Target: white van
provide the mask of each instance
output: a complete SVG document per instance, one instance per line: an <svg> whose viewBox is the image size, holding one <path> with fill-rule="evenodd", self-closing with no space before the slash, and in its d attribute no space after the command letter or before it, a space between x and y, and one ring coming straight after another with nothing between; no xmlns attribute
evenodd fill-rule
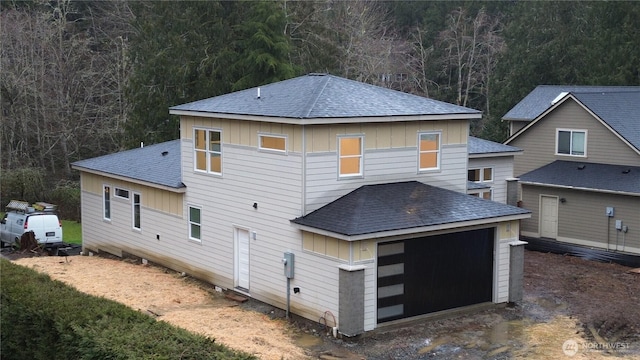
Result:
<svg viewBox="0 0 640 360"><path fill-rule="evenodd" d="M47 246L54 244L59 244L63 242L62 226L58 217L55 213L55 206L47 203L37 203L32 206L25 202L12 200L6 208L6 212L3 219L0 222L0 239L1 245L19 243L21 236L26 232L33 231L36 239L39 244L44 244Z"/></svg>

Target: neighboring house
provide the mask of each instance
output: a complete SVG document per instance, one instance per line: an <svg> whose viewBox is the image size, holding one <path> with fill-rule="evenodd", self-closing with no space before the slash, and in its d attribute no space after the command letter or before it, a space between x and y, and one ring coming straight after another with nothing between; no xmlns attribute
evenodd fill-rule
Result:
<svg viewBox="0 0 640 360"><path fill-rule="evenodd" d="M502 144L470 136L468 139L468 178L467 193L476 196L486 199L508 204L515 205L517 201L517 192L515 180L513 177L513 170L514 156L522 154L522 150L516 147ZM508 189L507 183L510 182L514 185L513 193L511 201L508 201Z"/></svg>
<svg viewBox="0 0 640 360"><path fill-rule="evenodd" d="M170 114L180 115L180 139L74 163L81 174L84 251L105 251L117 255L132 254L282 308L315 321L323 317L347 336L356 335L392 321L476 304L518 301L521 295L523 242L519 241L519 220L531 217L528 210L467 195L469 120L481 117L478 111L329 75L313 74L170 108Z"/></svg>
<svg viewBox="0 0 640 360"><path fill-rule="evenodd" d="M521 232L523 236L548 239L613 251L640 254L640 87L543 86L539 86L505 115L503 119L510 122L513 133L505 143L523 149L524 153L515 160L514 173L521 186L521 206L532 211L532 217L521 222Z"/></svg>

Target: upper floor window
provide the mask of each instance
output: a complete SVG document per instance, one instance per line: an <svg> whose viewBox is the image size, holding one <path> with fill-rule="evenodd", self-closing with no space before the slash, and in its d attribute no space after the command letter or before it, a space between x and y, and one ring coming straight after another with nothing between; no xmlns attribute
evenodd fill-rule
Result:
<svg viewBox="0 0 640 360"><path fill-rule="evenodd" d="M574 130L558 129L557 131L556 154L578 156L586 156L586 130Z"/></svg>
<svg viewBox="0 0 640 360"><path fill-rule="evenodd" d="M222 170L221 155L222 157L221 138L221 131L217 130L194 129L194 147L195 169L201 171L217 174L221 174Z"/></svg>
<svg viewBox="0 0 640 360"><path fill-rule="evenodd" d="M344 177L363 176L363 136L345 136L338 138L339 148L339 176Z"/></svg>
<svg viewBox="0 0 640 360"><path fill-rule="evenodd" d="M493 181L493 168L487 167L489 168L483 168L469 169L468 172L468 181L477 182L489 182Z"/></svg>
<svg viewBox="0 0 640 360"><path fill-rule="evenodd" d="M488 200L492 200L492 190L490 189L485 189L475 192L469 194L469 195L482 198Z"/></svg>
<svg viewBox="0 0 640 360"><path fill-rule="evenodd" d="M129 191L124 189L119 188L115 188L115 196L121 198L125 199L129 199Z"/></svg>
<svg viewBox="0 0 640 360"><path fill-rule="evenodd" d="M189 206L189 238L193 240L201 241L201 207Z"/></svg>
<svg viewBox="0 0 640 360"><path fill-rule="evenodd" d="M275 135L259 134L259 149L264 150L282 152L286 152L286 142L287 138L284 136Z"/></svg>
<svg viewBox="0 0 640 360"><path fill-rule="evenodd" d="M419 144L418 148L419 152L419 171L428 170L439 169L440 165L440 158L441 136L440 132L430 132L428 133L419 133L418 136Z"/></svg>
<svg viewBox="0 0 640 360"><path fill-rule="evenodd" d="M111 207L110 205L111 201L110 196L111 198L110 191L110 187L108 186L104 186L103 191L103 217L106 221L111 219L110 213Z"/></svg>

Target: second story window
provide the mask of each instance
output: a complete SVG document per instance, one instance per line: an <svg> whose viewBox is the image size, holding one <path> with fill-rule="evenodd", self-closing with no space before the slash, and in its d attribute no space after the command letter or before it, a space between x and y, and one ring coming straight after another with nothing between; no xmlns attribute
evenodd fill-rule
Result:
<svg viewBox="0 0 640 360"><path fill-rule="evenodd" d="M364 141L362 136L345 136L338 138L339 164L339 177L346 177L363 176L363 145Z"/></svg>
<svg viewBox="0 0 640 360"><path fill-rule="evenodd" d="M115 188L115 196L121 198L125 199L129 199L129 191L124 189L119 188Z"/></svg>
<svg viewBox="0 0 640 360"><path fill-rule="evenodd" d="M286 152L286 136L271 135L263 134L259 134L259 149L262 150L281 152L283 153Z"/></svg>
<svg viewBox="0 0 640 360"><path fill-rule="evenodd" d="M468 172L468 181L477 182L489 182L493 181L493 169L489 167L487 168L483 168L469 169Z"/></svg>
<svg viewBox="0 0 640 360"><path fill-rule="evenodd" d="M196 171L201 171L216 174L222 174L222 164L221 131L217 130L194 129L194 166Z"/></svg>
<svg viewBox="0 0 640 360"><path fill-rule="evenodd" d="M562 155L581 156L586 156L586 130L572 130L558 129L557 131L556 154Z"/></svg>
<svg viewBox="0 0 640 360"><path fill-rule="evenodd" d="M133 228L136 230L141 230L141 195L137 193L134 193L133 196L132 212Z"/></svg>
<svg viewBox="0 0 640 360"><path fill-rule="evenodd" d="M440 169L440 157L441 135L439 132L430 132L428 133L418 133L419 165L419 171Z"/></svg>

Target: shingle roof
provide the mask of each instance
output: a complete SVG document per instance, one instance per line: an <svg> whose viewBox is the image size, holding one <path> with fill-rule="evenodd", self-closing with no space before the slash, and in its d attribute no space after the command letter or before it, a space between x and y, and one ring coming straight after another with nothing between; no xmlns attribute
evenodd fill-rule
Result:
<svg viewBox="0 0 640 360"><path fill-rule="evenodd" d="M530 121L536 118L552 105L552 101L558 97L563 92L567 93L572 92L590 93L640 91L640 87L636 86L580 86L558 85L539 85L503 116L502 120L511 120Z"/></svg>
<svg viewBox="0 0 640 360"><path fill-rule="evenodd" d="M460 222L493 218L505 216L530 214L528 210L487 200L457 192L428 185L416 181L402 182L363 186L340 198L304 216L292 220L293 223L348 236L354 236L389 231L401 230Z"/></svg>
<svg viewBox="0 0 640 360"><path fill-rule="evenodd" d="M520 152L523 150L516 147L495 142L487 140L469 136L468 139L468 151L469 155L477 155L482 154Z"/></svg>
<svg viewBox="0 0 640 360"><path fill-rule="evenodd" d="M571 93L585 106L611 127L616 133L625 139L640 151L640 87L636 87L636 92L613 92L585 93L581 92Z"/></svg>
<svg viewBox="0 0 640 360"><path fill-rule="evenodd" d="M389 89L326 74L311 74L278 82L176 106L170 108L171 113L186 111L222 114L245 115L300 119L366 117L432 115L458 115L475 118L481 115L480 111Z"/></svg>
<svg viewBox="0 0 640 360"><path fill-rule="evenodd" d="M547 184L548 185L588 189L596 191L620 192L640 194L640 166L613 165L594 163L567 161L558 160L529 172L520 176L520 182L525 183Z"/></svg>
<svg viewBox="0 0 640 360"><path fill-rule="evenodd" d="M94 158L82 160L72 163L73 167L82 170L91 170L112 175L122 176L136 180L178 189L185 187L181 178L180 139L106 155Z"/></svg>

